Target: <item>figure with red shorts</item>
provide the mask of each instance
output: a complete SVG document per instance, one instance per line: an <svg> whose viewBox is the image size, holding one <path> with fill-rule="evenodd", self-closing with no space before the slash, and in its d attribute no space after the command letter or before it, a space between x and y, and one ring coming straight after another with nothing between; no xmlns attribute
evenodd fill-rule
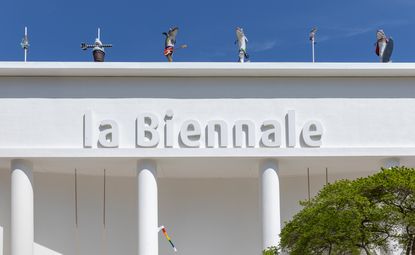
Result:
<svg viewBox="0 0 415 255"><path fill-rule="evenodd" d="M172 56L174 51L174 47L176 42L176 38L178 30L178 27L173 27L175 28L170 28L168 32L163 32L163 35L165 35L165 42L164 55L167 57L168 61L168 62L172 62L173 60Z"/></svg>

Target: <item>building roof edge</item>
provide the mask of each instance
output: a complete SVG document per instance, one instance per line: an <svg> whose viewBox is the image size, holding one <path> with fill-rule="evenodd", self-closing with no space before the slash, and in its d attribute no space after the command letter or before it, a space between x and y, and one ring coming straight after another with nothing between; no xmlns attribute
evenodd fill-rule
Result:
<svg viewBox="0 0 415 255"><path fill-rule="evenodd" d="M88 77L415 77L415 63L281 63L260 62L252 63L203 62L177 62L173 63L157 62L106 62L102 63L86 62L0 62L0 76L10 76L14 77L25 76L46 76L57 77L61 76Z"/></svg>

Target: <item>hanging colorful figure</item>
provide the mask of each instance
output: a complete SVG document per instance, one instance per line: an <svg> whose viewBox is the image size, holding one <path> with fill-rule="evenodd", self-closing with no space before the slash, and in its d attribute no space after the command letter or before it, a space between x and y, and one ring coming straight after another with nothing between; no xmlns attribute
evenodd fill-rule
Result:
<svg viewBox="0 0 415 255"><path fill-rule="evenodd" d="M159 228L159 232L160 230L164 233L163 234L166 238L172 247L175 253L176 251L177 253L177 248L175 247L168 234L167 233L167 232L164 226L162 226Z"/></svg>
<svg viewBox="0 0 415 255"><path fill-rule="evenodd" d="M249 56L247 52L247 44L248 40L244 33L243 29L239 27L237 27L236 30L237 41L234 43L237 43L239 48L239 62L243 63L244 62L248 62L249 60Z"/></svg>

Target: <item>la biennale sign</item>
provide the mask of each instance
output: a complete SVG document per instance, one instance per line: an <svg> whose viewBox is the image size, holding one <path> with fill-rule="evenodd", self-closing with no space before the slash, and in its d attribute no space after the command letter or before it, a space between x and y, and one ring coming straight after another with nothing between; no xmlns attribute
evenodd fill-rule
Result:
<svg viewBox="0 0 415 255"><path fill-rule="evenodd" d="M301 146L310 147L318 147L322 145L323 129L322 124L316 120L310 120L302 124L301 132L296 133L296 119L294 110L289 110L286 115L284 123L274 119L265 120L258 122L249 119L237 120L231 123L224 120L208 120L206 125L202 126L200 121L195 119L189 119L176 124L173 111L169 110L164 115L163 119L159 118L156 114L149 112L138 114L135 120L135 146L141 148L152 148L159 147L172 148L177 143L179 147L188 148L197 148L201 147L212 148L240 148L265 147L270 148L282 146L282 139L285 139L287 148L296 146L297 137L302 142ZM84 116L83 130L84 136L84 148L91 148L95 147L104 148L118 148L121 134L117 121L112 119L94 120L92 111L88 111ZM281 124L286 125L284 130Z"/></svg>

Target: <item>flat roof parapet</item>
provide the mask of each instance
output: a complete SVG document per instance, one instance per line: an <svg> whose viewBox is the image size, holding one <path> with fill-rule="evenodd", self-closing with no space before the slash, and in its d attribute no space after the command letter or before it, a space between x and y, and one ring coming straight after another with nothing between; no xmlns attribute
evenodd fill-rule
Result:
<svg viewBox="0 0 415 255"><path fill-rule="evenodd" d="M291 62L285 63L273 63L267 62L245 63L215 62L177 62L173 63L155 62L107 62L103 63L83 62L0 62L0 76L8 76L15 77L28 76L57 77L61 76L84 77L190 77L415 77L415 63L295 63Z"/></svg>

